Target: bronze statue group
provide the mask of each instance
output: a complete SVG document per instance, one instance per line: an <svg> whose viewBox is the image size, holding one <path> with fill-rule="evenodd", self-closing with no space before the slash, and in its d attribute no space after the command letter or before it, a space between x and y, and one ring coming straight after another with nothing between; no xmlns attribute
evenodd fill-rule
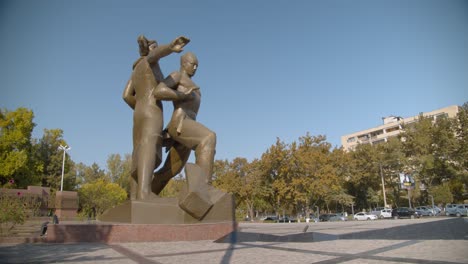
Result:
<svg viewBox="0 0 468 264"><path fill-rule="evenodd" d="M198 65L197 57L189 51L180 57L180 71L174 71L164 79L158 60L175 52L179 53L183 51L183 47L191 41L187 38L182 36L175 39L168 45L158 45L156 41L147 39L143 36L139 36L138 40L140 56L133 65L132 74L123 92L123 99L133 110L133 144L131 182L131 199L145 201L156 199L171 178L179 174L186 164L191 151L195 150L195 162L202 176L203 184L210 184L216 144L216 134L195 120L201 103L201 93L199 88L192 79L196 72ZM165 129L164 126L162 101L172 101L174 108L172 116ZM155 171L162 162L162 150L164 146L168 153L163 166Z"/></svg>

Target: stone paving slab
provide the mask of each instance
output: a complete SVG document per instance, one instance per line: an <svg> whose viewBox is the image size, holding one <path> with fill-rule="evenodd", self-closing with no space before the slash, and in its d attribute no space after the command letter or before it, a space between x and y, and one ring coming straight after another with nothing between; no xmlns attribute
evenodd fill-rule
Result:
<svg viewBox="0 0 468 264"><path fill-rule="evenodd" d="M74 244L0 244L0 263L136 263L282 263L317 263L321 264L336 263L439 263L451 264L468 263L468 218L427 218L411 220L384 220L364 222L316 223L276 224L240 223L241 231L235 244L228 240L218 243L211 241L122 243L114 244L80 243ZM260 238L265 237L276 238L280 237L283 241L242 240L242 233L249 238ZM293 238L299 238L298 234L306 234L309 240L289 241ZM316 233L333 239L324 240L317 239Z"/></svg>

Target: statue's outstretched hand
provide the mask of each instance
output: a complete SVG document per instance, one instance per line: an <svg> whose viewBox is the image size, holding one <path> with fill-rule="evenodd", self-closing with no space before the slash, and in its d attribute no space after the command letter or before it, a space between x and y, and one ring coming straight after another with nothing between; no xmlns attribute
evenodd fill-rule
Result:
<svg viewBox="0 0 468 264"><path fill-rule="evenodd" d="M179 53L183 51L183 47L190 42L190 39L187 38L183 36L179 36L178 38L174 39L171 43L171 49L174 53L175 52Z"/></svg>

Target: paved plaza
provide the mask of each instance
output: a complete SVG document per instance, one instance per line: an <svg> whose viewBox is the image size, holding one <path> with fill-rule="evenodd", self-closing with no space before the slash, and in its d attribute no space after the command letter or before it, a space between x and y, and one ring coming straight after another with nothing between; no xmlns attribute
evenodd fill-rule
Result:
<svg viewBox="0 0 468 264"><path fill-rule="evenodd" d="M334 263L445 263L449 264L460 263L468 263L468 218L458 218L439 217L435 218L388 220L311 223L240 223L240 233L216 241L172 242L101 244L88 243L68 244L0 244L0 263L7 263L175 263L319 263L323 264Z"/></svg>

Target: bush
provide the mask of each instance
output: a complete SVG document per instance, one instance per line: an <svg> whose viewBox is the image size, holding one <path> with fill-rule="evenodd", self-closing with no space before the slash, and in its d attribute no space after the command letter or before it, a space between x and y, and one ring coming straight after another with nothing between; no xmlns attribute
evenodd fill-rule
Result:
<svg viewBox="0 0 468 264"><path fill-rule="evenodd" d="M8 235L15 226L19 224L23 224L27 218L37 214L38 211L41 204L39 200L35 196L23 195L20 191L16 194L12 194L3 192L0 192L0 208L3 210L0 210L0 235Z"/></svg>

